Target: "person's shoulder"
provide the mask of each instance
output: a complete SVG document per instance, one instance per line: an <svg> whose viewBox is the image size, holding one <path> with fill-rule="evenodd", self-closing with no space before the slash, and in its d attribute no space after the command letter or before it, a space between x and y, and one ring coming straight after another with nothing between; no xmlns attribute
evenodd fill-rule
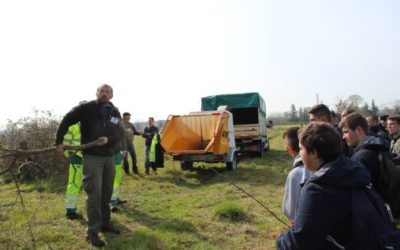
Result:
<svg viewBox="0 0 400 250"><path fill-rule="evenodd" d="M304 165L300 166L294 168L289 172L288 177L290 179L297 179L302 177L304 169Z"/></svg>

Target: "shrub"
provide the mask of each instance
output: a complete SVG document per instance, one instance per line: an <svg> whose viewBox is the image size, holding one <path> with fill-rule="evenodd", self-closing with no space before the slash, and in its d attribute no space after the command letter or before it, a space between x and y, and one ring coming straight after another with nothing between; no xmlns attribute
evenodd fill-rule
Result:
<svg viewBox="0 0 400 250"><path fill-rule="evenodd" d="M244 210L239 204L231 202L226 201L222 203L215 209L215 212L216 216L222 219L227 219L233 221L239 222L240 221L246 221L248 220L248 216L246 214Z"/></svg>
<svg viewBox="0 0 400 250"><path fill-rule="evenodd" d="M1 147L8 149L15 149L30 150L47 148L52 146L54 142L55 133L59 123L58 121L50 111L42 111L34 110L34 116L22 118L16 122L9 121L5 129L1 134ZM55 151L50 153L28 156L19 156L14 167L13 165L13 172L18 174L20 180L27 180L40 179L61 174L65 174L68 168L66 167L67 161L57 155ZM0 170L3 170L11 164L12 157L3 160L0 165ZM5 152L1 152L2 156Z"/></svg>

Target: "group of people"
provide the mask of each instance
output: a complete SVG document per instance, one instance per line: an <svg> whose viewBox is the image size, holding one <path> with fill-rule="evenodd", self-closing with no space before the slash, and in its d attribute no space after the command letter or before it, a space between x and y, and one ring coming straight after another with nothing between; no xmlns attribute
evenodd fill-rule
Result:
<svg viewBox="0 0 400 250"><path fill-rule="evenodd" d="M119 234L120 230L111 224L111 211L117 211L117 205L125 201L119 200L119 187L121 182L122 162L125 172L129 175L129 168L128 153L131 157L132 163L132 172L139 174L133 140L134 135L142 135L145 139L145 148L146 156L145 171L148 175L151 167L156 174L157 166L151 156L154 155L155 142L159 144L158 129L155 125L153 116L149 118L149 126L145 128L143 132L137 130L130 120L131 115L127 112L121 115L117 107L110 101L113 96L113 88L107 84L103 84L97 88L96 99L88 102L84 101L67 113L63 118L57 130L55 142L57 152L68 157L70 162L69 179L67 190L66 209L66 216L70 219L79 219L83 217L76 210L77 198L82 184L87 196L86 204L88 220L88 227L85 238L92 246L101 247L106 244L99 236L99 232L105 232ZM69 150L64 150L65 145L85 145L95 142L95 146L85 148L81 151Z"/></svg>
<svg viewBox="0 0 400 250"><path fill-rule="evenodd" d="M294 157L293 168L287 178L283 203L283 211L291 222L291 229L280 236L277 241L277 249L351 249L354 244L352 237L352 218L354 219L352 199L352 190L370 187L385 199L384 195L380 192L382 184L380 152L388 152L395 163L400 160L400 115L389 116L379 122L377 117L373 116L364 117L350 109L343 112L340 121L335 122L327 106L321 104L315 106L309 111L310 125L303 129L289 128L284 135L288 153ZM64 116L56 132L55 146L58 152L67 156L70 162L69 178L66 203L66 216L71 219L82 218L76 211L76 201L82 184L87 196L86 206L88 219L85 239L94 246L101 247L106 244L99 236L99 232L120 233L111 223L111 211L119 202L119 187L121 182L122 162L125 173L129 174L128 154L131 158L133 173L139 174L136 154L133 142L134 135L142 135L145 139L145 173L149 174L151 169L156 174L157 168L155 152L160 141L157 128L154 123L154 118L149 118L149 126L139 132L130 121L131 114L127 112L121 114L111 101L114 92L110 85L104 84L97 88L96 99L88 102L82 102ZM65 145L84 145L92 142L97 143L92 147L86 147L80 151L64 150ZM397 207L391 207L396 217L400 214Z"/></svg>
<svg viewBox="0 0 400 250"><path fill-rule="evenodd" d="M364 117L353 110L347 109L342 112L341 119L334 121L332 113L326 105L320 104L313 107L309 110L310 124L303 129L292 127L286 130L283 136L285 141L288 154L294 157L293 169L289 172L286 182L283 203L283 213L291 222L291 228L277 239L277 249L355 249L356 244L363 242L368 243L372 241L367 234L362 240L355 238L356 233L354 223L359 224L368 220L367 213L354 213L354 207L365 209L374 217L382 216L367 208L367 204L360 204L366 201L361 199L354 202L357 196L353 192L367 189L374 193L385 206L390 205L387 211L387 217L400 215L399 198L400 192L397 192L397 204L392 200L388 201L385 191L388 184L386 179L382 177L382 154L387 155L394 164L399 164L400 150L400 115L386 116L382 117L380 123L375 115ZM370 244L369 249L381 249L376 245ZM394 244L400 245L400 238L394 238ZM364 230L375 230L368 228Z"/></svg>

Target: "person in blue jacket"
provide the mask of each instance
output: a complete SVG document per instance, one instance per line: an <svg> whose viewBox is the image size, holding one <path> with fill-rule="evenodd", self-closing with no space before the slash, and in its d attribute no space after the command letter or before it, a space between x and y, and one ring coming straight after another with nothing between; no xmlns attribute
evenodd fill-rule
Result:
<svg viewBox="0 0 400 250"><path fill-rule="evenodd" d="M318 249L322 249L326 250L331 249L350 249L352 244L351 231L351 190L355 188L362 188L366 186L370 183L370 176L368 170L362 165L349 159L342 154L341 138L338 132L332 125L325 123L312 123L301 132L299 137L301 158L307 169L315 173L303 187L300 198L295 218L294 226L289 230L281 235L277 240L277 249L305 249L309 250Z"/></svg>

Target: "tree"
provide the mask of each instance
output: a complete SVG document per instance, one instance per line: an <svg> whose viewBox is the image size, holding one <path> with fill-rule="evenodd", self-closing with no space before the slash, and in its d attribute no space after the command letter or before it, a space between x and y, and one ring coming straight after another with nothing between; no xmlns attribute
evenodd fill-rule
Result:
<svg viewBox="0 0 400 250"><path fill-rule="evenodd" d="M340 113L346 108L347 108L347 102L340 97L335 105L336 106L336 110L339 114Z"/></svg>
<svg viewBox="0 0 400 250"><path fill-rule="evenodd" d="M294 104L291 104L291 110L289 112L289 121L293 122L297 122L299 120L298 117L297 110Z"/></svg>
<svg viewBox="0 0 400 250"><path fill-rule="evenodd" d="M360 113L365 117L371 115L372 112L370 111L368 103L366 103L363 105L364 106L360 108Z"/></svg>
<svg viewBox="0 0 400 250"><path fill-rule="evenodd" d="M379 110L377 106L375 104L374 98L373 100L372 98L370 111L372 115L378 115Z"/></svg>
<svg viewBox="0 0 400 250"><path fill-rule="evenodd" d="M365 102L364 101L362 97L358 95L354 94L349 96L346 101L347 103L347 107L350 108L357 110L359 110L361 105Z"/></svg>

